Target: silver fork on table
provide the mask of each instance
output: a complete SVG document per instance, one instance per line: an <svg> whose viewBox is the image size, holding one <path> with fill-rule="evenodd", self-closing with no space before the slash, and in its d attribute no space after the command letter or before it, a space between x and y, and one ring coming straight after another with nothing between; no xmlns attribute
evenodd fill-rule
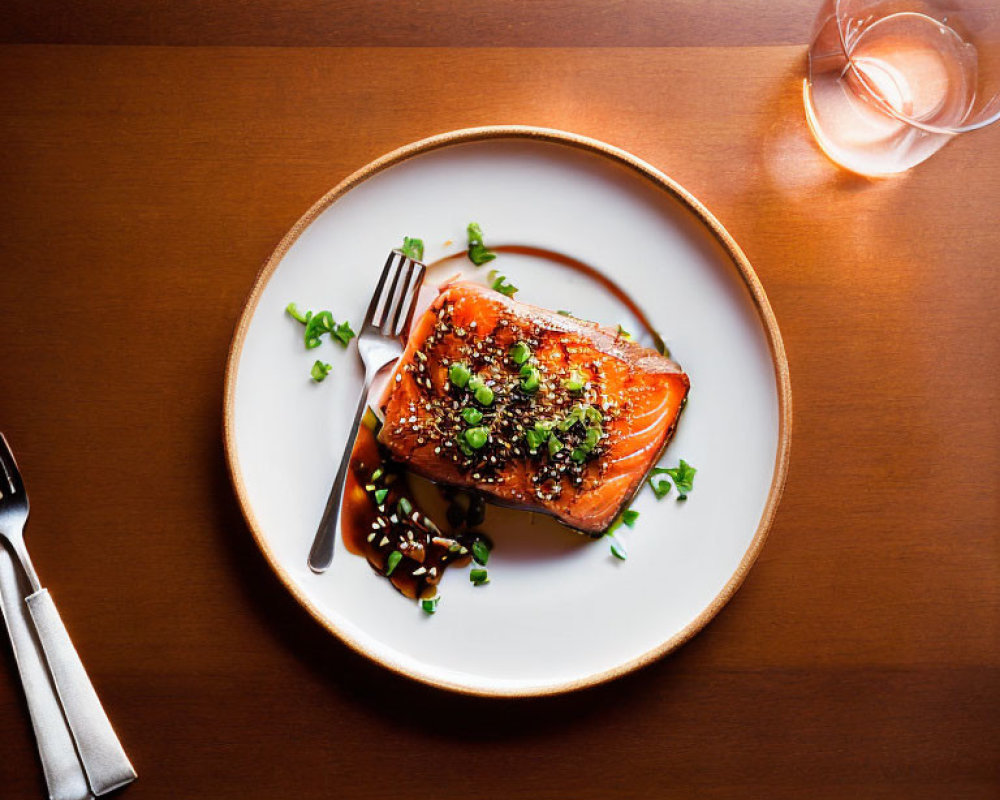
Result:
<svg viewBox="0 0 1000 800"><path fill-rule="evenodd" d="M317 530L308 560L309 567L315 572L320 573L326 570L332 562L341 505L353 447L367 404L367 396L373 380L379 371L402 355L403 347L400 337L410 324L418 293L426 271L425 265L397 251L392 251L387 259L367 312L358 340L358 350L365 368L365 377L354 419L347 438L345 448L327 504Z"/></svg>
<svg viewBox="0 0 1000 800"><path fill-rule="evenodd" d="M24 543L23 530L29 511L29 503L21 475L5 438L0 433L0 533L23 570L30 592L19 598L27 607L64 715L89 786L94 795L102 795L135 780L136 774L115 733L47 589L42 587ZM48 723L54 725L62 721L35 713L44 707L27 697L37 732L42 725L42 735L38 736L40 749L61 740L43 728ZM47 756L56 756L65 766L67 753L48 754L42 752L43 766ZM29 662L18 659L19 669L24 670ZM39 679L33 683L36 687L47 688ZM25 683L26 693L33 687Z"/></svg>

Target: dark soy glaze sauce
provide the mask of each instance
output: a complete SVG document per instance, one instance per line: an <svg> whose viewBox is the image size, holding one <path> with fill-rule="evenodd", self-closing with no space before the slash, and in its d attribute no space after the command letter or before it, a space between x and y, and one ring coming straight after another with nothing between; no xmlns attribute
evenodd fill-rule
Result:
<svg viewBox="0 0 1000 800"><path fill-rule="evenodd" d="M416 599L433 597L445 569L452 564L463 566L470 562L473 542L479 540L492 550L492 545L484 534L470 529L483 521L484 507L481 498L468 498L465 502L452 490L442 487L441 494L452 503L441 526L426 514L414 498L405 468L383 456L372 428L362 424L353 450L345 488L341 517L344 542L350 552L365 557L375 571L385 576L390 554L396 551L402 555L388 579L406 597ZM382 503L378 503L376 492L386 490Z"/></svg>

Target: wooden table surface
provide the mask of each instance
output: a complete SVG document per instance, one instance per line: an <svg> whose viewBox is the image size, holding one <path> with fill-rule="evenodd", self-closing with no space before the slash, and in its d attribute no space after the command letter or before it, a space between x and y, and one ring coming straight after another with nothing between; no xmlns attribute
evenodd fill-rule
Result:
<svg viewBox="0 0 1000 800"><path fill-rule="evenodd" d="M960 139L907 176L873 183L837 171L815 150L804 127L800 85L814 0L681 2L423 2L401 13L395 4L309 0L113 3L15 0L0 25L0 427L16 448L32 498L29 545L140 775L128 798L382 798L404 792L442 798L996 798L1000 793L1000 550L998 480L1000 127ZM535 124L579 132L623 147L666 171L708 205L742 244L770 296L789 354L794 396L794 432L788 485L764 552L735 599L690 645L636 674L590 691L540 701L494 701L449 695L409 682L364 661L324 632L287 594L255 548L228 483L221 442L223 369L232 330L257 270L285 231L318 196L373 157L428 134L489 123ZM0 798L42 798L44 787L9 649L0 658Z"/></svg>

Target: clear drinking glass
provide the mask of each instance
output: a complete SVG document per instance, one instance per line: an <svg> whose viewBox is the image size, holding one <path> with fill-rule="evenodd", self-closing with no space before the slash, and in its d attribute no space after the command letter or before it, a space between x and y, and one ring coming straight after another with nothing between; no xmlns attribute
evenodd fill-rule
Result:
<svg viewBox="0 0 1000 800"><path fill-rule="evenodd" d="M872 176L900 173L927 159L958 134L984 127L1000 119L1000 0L824 0L809 51L809 73L804 85L806 116L816 140L831 159L851 171Z"/></svg>

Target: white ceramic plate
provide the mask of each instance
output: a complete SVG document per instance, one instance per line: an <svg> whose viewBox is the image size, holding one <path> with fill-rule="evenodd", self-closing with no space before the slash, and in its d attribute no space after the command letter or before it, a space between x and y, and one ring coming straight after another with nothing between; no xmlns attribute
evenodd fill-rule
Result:
<svg viewBox="0 0 1000 800"><path fill-rule="evenodd" d="M706 624L738 587L761 547L785 481L791 418L787 365L774 316L748 262L719 223L685 191L647 164L616 148L578 136L540 129L505 127L454 132L402 148L357 172L319 201L289 232L259 276L236 332L227 373L225 437L232 480L252 533L281 579L314 617L348 644L391 669L441 687L477 694L522 695L553 693L597 683L638 667L677 646ZM354 344L345 352L327 341L316 351L302 348L301 327L283 312L289 300L359 325L387 252L408 235L424 238L428 263L464 248L466 223L480 221L488 244L529 245L569 255L600 269L636 300L691 378L690 400L664 460L674 466L681 457L698 469L694 490L685 504L670 496L660 502L645 488L632 506L641 513L635 529L620 531L630 557L624 563L611 557L607 540L588 541L537 515L489 509L485 528L495 540L488 587L473 587L466 569L449 569L441 583L439 612L429 617L340 544L332 568L320 576L307 569L306 556L344 445L362 373ZM594 281L543 259L503 254L492 264L521 289L518 298L637 331L638 321ZM332 376L317 386L307 376L317 356L333 364Z"/></svg>

